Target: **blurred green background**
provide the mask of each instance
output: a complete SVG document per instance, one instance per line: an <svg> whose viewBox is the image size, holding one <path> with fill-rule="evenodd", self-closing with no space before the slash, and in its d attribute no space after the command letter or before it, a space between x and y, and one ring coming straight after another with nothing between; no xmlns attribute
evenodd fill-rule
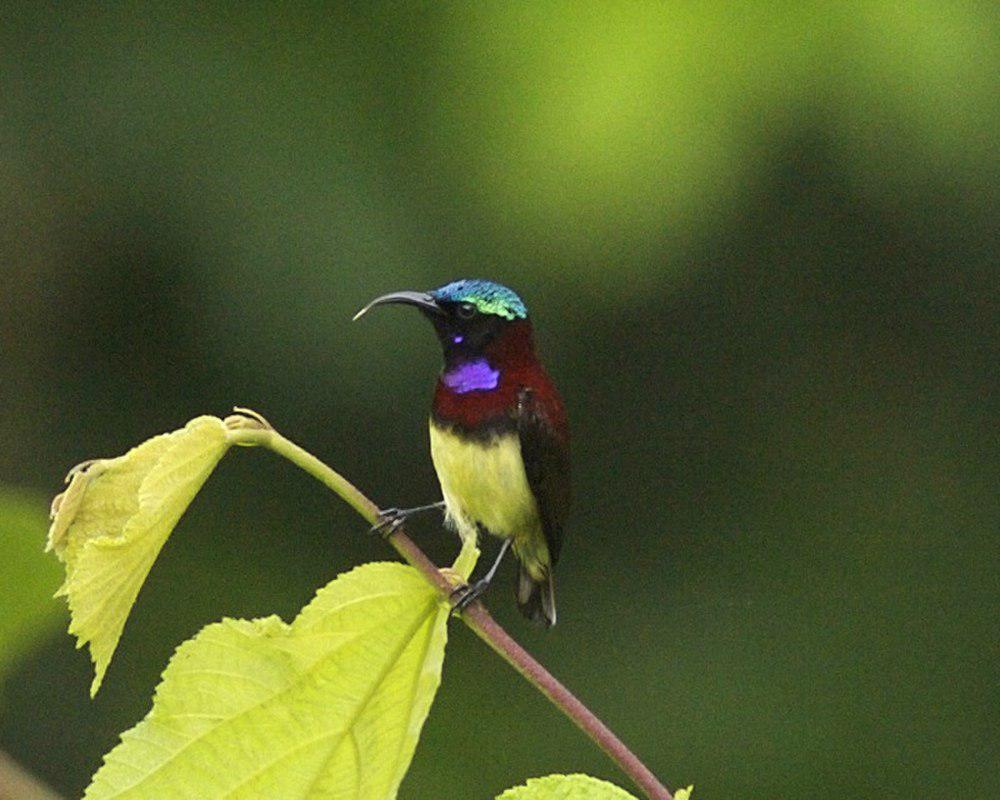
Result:
<svg viewBox="0 0 1000 800"><path fill-rule="evenodd" d="M71 464L115 453L197 415L246 404L348 475L383 505L416 505L437 497L424 422L439 353L417 315L391 312L352 326L350 315L375 294L479 275L513 285L528 300L547 362L566 398L573 426L576 504L559 573L560 625L549 634L529 628L515 612L506 573L487 601L501 621L607 721L671 787L695 782L698 797L998 797L998 357L1000 350L997 213L1000 40L994 4L939 2L385 5L5 4L0 22L0 542L0 747L68 796L78 796L120 732L141 718L173 647L219 616L293 615L318 587L356 563L393 555L317 484L264 452L231 453L172 537L141 596L99 697L88 700L89 663L66 634L58 571L42 551L47 503ZM441 689L401 797L486 798L532 775L583 770L625 784L603 755L458 623L454 626ZM455 555L457 543L425 518L413 533L441 563Z"/></svg>

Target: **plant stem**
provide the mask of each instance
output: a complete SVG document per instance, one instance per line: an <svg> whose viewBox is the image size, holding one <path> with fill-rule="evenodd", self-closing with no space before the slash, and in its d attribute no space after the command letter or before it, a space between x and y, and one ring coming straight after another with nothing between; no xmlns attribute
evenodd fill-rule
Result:
<svg viewBox="0 0 1000 800"><path fill-rule="evenodd" d="M61 796L37 779L11 758L7 753L0 751L0 800L61 800Z"/></svg>
<svg viewBox="0 0 1000 800"><path fill-rule="evenodd" d="M612 759L627 776L639 787L649 800L672 800L672 795L645 764L628 748L606 724L516 641L492 617L482 604L478 603L466 610L461 618L479 637L543 694Z"/></svg>
<svg viewBox="0 0 1000 800"><path fill-rule="evenodd" d="M476 600L460 615L464 623L480 638L544 695L602 749L642 791L649 800L673 800L672 795L651 772L602 721L517 642L495 621L481 602ZM269 427L248 425L244 416L231 427L232 441L237 444L263 446L282 456L314 477L330 489L361 515L369 524L374 524L379 515L379 508L348 480L310 453ZM445 599L449 599L454 587L445 576L400 527L387 539L401 556L439 590Z"/></svg>

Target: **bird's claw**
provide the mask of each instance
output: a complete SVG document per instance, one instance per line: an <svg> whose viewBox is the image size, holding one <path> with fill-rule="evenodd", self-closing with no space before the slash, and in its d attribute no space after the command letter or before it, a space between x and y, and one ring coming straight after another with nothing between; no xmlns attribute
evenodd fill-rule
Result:
<svg viewBox="0 0 1000 800"><path fill-rule="evenodd" d="M411 516L419 513L446 507L443 500L426 505L409 508L400 508L392 507L380 510L375 524L371 527L370 532L380 534L385 538L389 537Z"/></svg>
<svg viewBox="0 0 1000 800"><path fill-rule="evenodd" d="M390 507L379 511L378 517L375 523L370 529L370 534L377 534L387 539L393 535L398 528L402 526L405 521L407 515L404 509L394 507Z"/></svg>
<svg viewBox="0 0 1000 800"><path fill-rule="evenodd" d="M469 584L464 584L455 588L450 594L450 598L452 602L452 613L456 614L460 614L466 610L471 604L478 600L489 586L490 581L486 579L481 579Z"/></svg>

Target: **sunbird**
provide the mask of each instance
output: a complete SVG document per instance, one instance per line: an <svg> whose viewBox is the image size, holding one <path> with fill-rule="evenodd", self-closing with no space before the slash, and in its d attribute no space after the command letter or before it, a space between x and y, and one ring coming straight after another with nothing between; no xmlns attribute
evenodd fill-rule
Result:
<svg viewBox="0 0 1000 800"><path fill-rule="evenodd" d="M379 296L354 315L357 320L376 306L401 303L415 307L432 323L443 350L443 367L436 382L429 422L431 455L444 501L410 509L387 509L376 528L386 526L390 530L411 514L443 506L447 523L464 539L487 533L503 540L497 557L483 578L460 590L455 605L460 611L484 592L510 547L520 563L516 597L519 609L529 619L552 627L556 622L553 570L560 554L564 524L570 505L570 466L569 433L563 400L537 357L532 326L525 304L513 290L489 280L462 279L428 292L402 291Z"/></svg>

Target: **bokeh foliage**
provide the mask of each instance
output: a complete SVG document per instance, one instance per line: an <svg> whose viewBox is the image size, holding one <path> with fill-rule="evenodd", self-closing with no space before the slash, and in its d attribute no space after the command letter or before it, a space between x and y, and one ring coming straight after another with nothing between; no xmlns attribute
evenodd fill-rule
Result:
<svg viewBox="0 0 1000 800"><path fill-rule="evenodd" d="M0 540L3 556L0 560L0 584L4 587L4 599L0 621L0 687L11 670L16 669L20 657L57 628L61 609L51 597L59 582L59 568L38 549L38 530L46 525L45 504L41 496L0 487Z"/></svg>
<svg viewBox="0 0 1000 800"><path fill-rule="evenodd" d="M560 573L560 627L546 636L522 626L501 582L489 600L496 613L672 784L697 783L697 797L878 795L996 795L997 442L997 81L1000 39L990 3L876 3L610 4L590 12L571 4L208 8L180 3L71 7L7 4L0 39L0 482L54 494L68 465L112 453L201 413L225 414L235 402L254 407L388 505L419 504L435 494L423 419L437 357L431 335L404 313L352 328L349 314L382 290L429 287L466 274L510 282L527 297L548 362L571 407L577 504ZM118 733L140 718L171 650L211 619L281 613L286 620L340 570L385 555L322 491L259 452L222 466L160 556L98 700L87 701L88 666L65 635L0 658L20 667L3 685L0 745L69 794L78 794ZM482 797L546 772L585 771L617 780L605 760L474 639L460 633L402 795ZM441 563L458 549L425 520L421 539ZM39 608L55 589L39 579Z"/></svg>

